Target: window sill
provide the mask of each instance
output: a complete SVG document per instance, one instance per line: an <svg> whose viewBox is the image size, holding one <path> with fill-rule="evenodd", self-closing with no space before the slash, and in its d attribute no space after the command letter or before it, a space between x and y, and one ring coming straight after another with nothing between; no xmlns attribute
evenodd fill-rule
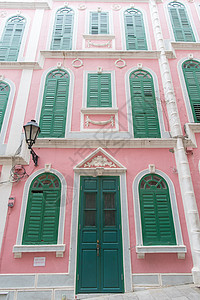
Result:
<svg viewBox="0 0 200 300"><path fill-rule="evenodd" d="M90 108L82 108L81 111L82 113L87 114L91 113L94 114L103 114L118 113L118 108L104 107L92 107Z"/></svg>
<svg viewBox="0 0 200 300"><path fill-rule="evenodd" d="M63 255L65 251L65 244L58 244L56 245L14 245L13 249L14 257L15 258L20 258L22 257L22 253L42 252L56 252L56 257L63 257Z"/></svg>
<svg viewBox="0 0 200 300"><path fill-rule="evenodd" d="M200 50L200 43L198 42L171 42L171 45L173 49L178 50Z"/></svg>
<svg viewBox="0 0 200 300"><path fill-rule="evenodd" d="M173 246L169 246L165 245L167 246L136 246L136 250L137 256L140 260L141 257L142 259L145 258L145 254L148 253L177 253L179 259L185 259L185 254L187 251L187 249L185 245L181 245L179 246L177 245Z"/></svg>

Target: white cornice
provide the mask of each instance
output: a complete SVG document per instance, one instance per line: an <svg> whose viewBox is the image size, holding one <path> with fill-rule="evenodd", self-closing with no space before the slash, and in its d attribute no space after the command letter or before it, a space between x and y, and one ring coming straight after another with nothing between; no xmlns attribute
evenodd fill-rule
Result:
<svg viewBox="0 0 200 300"><path fill-rule="evenodd" d="M115 39L115 35L105 34L101 35L103 34L83 34L83 38L87 40L110 40Z"/></svg>
<svg viewBox="0 0 200 300"><path fill-rule="evenodd" d="M42 67L42 65L38 62L23 62L7 61L1 61L0 64L0 69L32 69L30 70L35 69L41 69Z"/></svg>
<svg viewBox="0 0 200 300"><path fill-rule="evenodd" d="M112 2L116 3L120 2L120 3L123 1L119 0L100 0L102 1L98 1L100 4L100 2L103 3L114 3ZM150 1L148 0L134 0L134 4L135 2L139 3L137 2L141 2L145 3L144 2L148 3ZM123 3L133 3L133 0L124 0ZM55 2L66 2L66 0L52 0ZM155 0L156 3L161 3L164 1L162 0ZM80 2L80 0L70 0L70 2ZM96 0L87 0L87 2L97 2Z"/></svg>
<svg viewBox="0 0 200 300"><path fill-rule="evenodd" d="M198 42L171 42L171 45L173 49L178 50L200 50L200 43Z"/></svg>
<svg viewBox="0 0 200 300"><path fill-rule="evenodd" d="M52 0L40 0L36 1L32 0L23 0L19 1L15 0L10 1L8 0L6 1L1 1L0 4L0 9L36 9L50 9L52 6Z"/></svg>

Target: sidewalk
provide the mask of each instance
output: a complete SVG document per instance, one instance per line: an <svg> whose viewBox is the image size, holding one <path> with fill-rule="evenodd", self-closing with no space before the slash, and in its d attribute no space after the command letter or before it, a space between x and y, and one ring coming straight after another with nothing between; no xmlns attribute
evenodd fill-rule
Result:
<svg viewBox="0 0 200 300"><path fill-rule="evenodd" d="M171 287L154 288L146 289L142 291L137 291L129 293L121 294L111 294L103 296L96 296L90 297L93 295L88 295L88 297L81 299L100 300L171 300L169 299L178 300L200 300L200 288L198 288L191 284L187 284L189 285L169 286Z"/></svg>

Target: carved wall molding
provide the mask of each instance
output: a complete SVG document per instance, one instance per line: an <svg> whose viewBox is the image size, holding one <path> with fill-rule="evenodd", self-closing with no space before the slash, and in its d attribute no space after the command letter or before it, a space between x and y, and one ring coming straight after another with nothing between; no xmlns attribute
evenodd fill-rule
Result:
<svg viewBox="0 0 200 300"><path fill-rule="evenodd" d="M80 10L85 10L87 8L85 4L80 4L78 8Z"/></svg>
<svg viewBox="0 0 200 300"><path fill-rule="evenodd" d="M109 161L108 160L107 158L100 155L96 157L95 157L89 162L85 163L83 166L84 168L93 167L109 167L116 168L117 166L113 162Z"/></svg>
<svg viewBox="0 0 200 300"><path fill-rule="evenodd" d="M126 64L125 60L121 59L119 59L115 61L115 66L119 68L123 68L127 65Z"/></svg>
<svg viewBox="0 0 200 300"><path fill-rule="evenodd" d="M103 121L96 121L92 120L87 116L86 115L86 119L85 123L86 127L89 127L89 123L93 124L94 125L99 125L101 126L111 123L112 128L114 125L114 119L112 115L109 120Z"/></svg>
<svg viewBox="0 0 200 300"><path fill-rule="evenodd" d="M88 42L88 49L90 46L99 47L106 47L110 48L111 46L111 42L109 41L105 43L101 44L96 43L89 41Z"/></svg>
<svg viewBox="0 0 200 300"><path fill-rule="evenodd" d="M111 7L113 10L118 11L121 9L121 5L117 4L113 4Z"/></svg>
<svg viewBox="0 0 200 300"><path fill-rule="evenodd" d="M81 68L79 67L83 66L83 61L81 59L77 58L72 61L72 66L75 68ZM78 65L77 63L78 61Z"/></svg>

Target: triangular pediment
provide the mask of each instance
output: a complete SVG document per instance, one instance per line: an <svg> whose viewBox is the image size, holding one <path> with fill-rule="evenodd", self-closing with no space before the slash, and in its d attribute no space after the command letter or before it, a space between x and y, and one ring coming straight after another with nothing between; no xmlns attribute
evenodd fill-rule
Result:
<svg viewBox="0 0 200 300"><path fill-rule="evenodd" d="M102 148L98 148L78 164L74 169L75 171L82 170L102 170L103 173L103 169L104 170L112 172L115 171L120 172L118 171L125 172L126 170L126 168L113 157L109 154L103 149Z"/></svg>

